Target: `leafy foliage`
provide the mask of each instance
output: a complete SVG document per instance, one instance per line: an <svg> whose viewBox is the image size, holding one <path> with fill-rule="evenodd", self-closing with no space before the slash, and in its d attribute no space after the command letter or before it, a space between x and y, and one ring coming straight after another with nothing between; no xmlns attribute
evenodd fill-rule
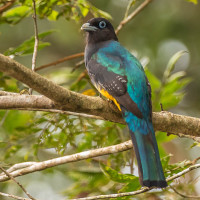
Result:
<svg viewBox="0 0 200 200"><path fill-rule="evenodd" d="M11 48L5 52L3 53L7 56L19 56L32 54L34 49L35 39L36 38L32 37L30 39L25 41L20 45L16 48ZM38 46L38 50L40 50L44 48L45 47L50 45L50 43L46 42L42 42L41 40L45 38L47 36L54 32L55 31L52 30L38 34L39 41L40 41Z"/></svg>
<svg viewBox="0 0 200 200"><path fill-rule="evenodd" d="M192 80L184 75L186 75L184 71L180 71L175 73L172 73L175 67L175 65L179 58L183 55L184 55L185 51L180 51L175 54L169 61L163 75L162 80L159 80L156 76L151 73L150 73L148 69L146 70L146 74L151 84L152 92L153 111L161 111L161 103L165 111L171 108L176 106L183 98L184 94L183 88Z"/></svg>
<svg viewBox="0 0 200 200"><path fill-rule="evenodd" d="M45 19L52 20L57 20L61 17L63 17L68 20L71 19L78 21L87 16L90 12L96 17L100 16L105 17L111 20L111 16L107 13L99 9L92 5L89 1L85 0L79 0L75 1L67 0L48 0L50 1L42 0L37 0L36 3L36 7L38 16L42 19L47 18ZM18 23L26 17L29 17L33 12L32 5L32 1L30 0L19 0L18 2L17 0L15 7L14 7L3 13L3 14L0 19L0 22L3 23L17 24Z"/></svg>

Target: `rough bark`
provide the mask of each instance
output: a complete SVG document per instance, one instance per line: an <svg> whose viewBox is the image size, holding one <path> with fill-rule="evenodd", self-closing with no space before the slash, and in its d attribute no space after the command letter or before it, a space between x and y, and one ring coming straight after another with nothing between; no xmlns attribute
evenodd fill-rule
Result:
<svg viewBox="0 0 200 200"><path fill-rule="evenodd" d="M121 116L121 114L113 104L98 97L92 97L70 91L58 85L36 73L8 57L4 56L0 54L0 70L10 76L26 84L30 87L44 96L37 95L19 95L0 91L0 109L27 109L31 110L49 109L53 109L76 112L99 116L106 120L121 123L125 123ZM173 114L169 112L161 112L157 113L153 113L153 122L155 129L166 132L176 134L182 133L183 134L195 136L200 136L200 119L181 115Z"/></svg>

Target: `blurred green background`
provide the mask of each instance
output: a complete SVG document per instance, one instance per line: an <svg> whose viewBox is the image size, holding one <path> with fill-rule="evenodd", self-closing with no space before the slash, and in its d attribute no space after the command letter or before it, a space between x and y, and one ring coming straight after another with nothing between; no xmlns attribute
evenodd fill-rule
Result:
<svg viewBox="0 0 200 200"><path fill-rule="evenodd" d="M185 50L189 52L183 55L176 64L174 72L185 71L187 76L192 80L184 90L185 95L182 101L175 107L168 109L172 112L196 117L200 117L200 27L200 8L199 4L195 5L184 0L154 0L137 16L132 21L125 25L118 35L119 41L135 55L143 60L148 61L148 70L152 72L158 79L162 79L167 64L171 57L177 52L181 50ZM107 191L105 188L105 193L116 192L118 188L112 189L113 184L111 183L103 176L98 164L93 165L88 161L85 166L85 168L75 172L69 171L73 165L67 165L53 169L47 170L41 174L41 172L21 177L18 180L22 182L30 193L34 196L40 199L63 199L63 191L66 191L65 195L72 197L77 197L100 194L104 193L104 187L107 183ZM14 146L10 145L8 153L0 159L6 163L21 162L34 159L42 160L56 156L56 154L51 148L51 142L44 147L37 146L33 148L35 152L29 147L29 140L38 144L38 140L33 133L29 133L24 129L19 130L19 126L33 128L30 124L41 124L37 120L43 119L55 121L59 124L59 121L66 120L65 116L47 116L39 113L35 114L25 112L22 114L17 111L6 113L7 117L5 123L0 129L0 139L2 143L10 139L14 142ZM51 30L56 30L43 40L52 44L38 52L37 61L37 66L40 66L72 54L84 51L84 34L80 29L81 24L94 16L90 13L86 17L82 17L78 20L72 20L70 15L68 21L62 17L55 21L51 21L46 19L38 19L38 25L39 33ZM34 35L33 18L30 16L16 24L0 23L0 53L3 53L11 47L15 48ZM78 89L73 86L74 82L85 69L83 64L79 69L72 73L71 71L74 66L81 58L69 62L65 62L58 65L47 68L38 72L48 78L68 88L82 92L82 89L87 89L91 88L87 83L81 82ZM199 156L200 152L198 146L190 148L194 141L189 139L181 138L169 139L165 136L159 140L164 142L163 156L170 153L174 155L171 159L171 163L176 163L185 159L194 159ZM112 24L116 28L124 16L129 0L91 0L90 3L96 7L108 13L112 16ZM198 179L200 172L196 171L193 175L192 187L189 183L190 176L186 177L188 192L194 194L200 194L198 190L200 183ZM126 165L128 154L125 161L119 160L125 158L119 155L109 158L112 161L117 163L114 168L119 172L121 162L123 166L122 172L131 173ZM12 182L5 184L0 183L0 189L9 193L22 194ZM15 59L26 66L31 67L32 54L26 56L16 56ZM87 145L86 143L80 147L78 151L106 145L105 139L103 144L97 144L100 139L96 139L97 145ZM112 132L114 124L103 124L103 128L97 134L106 134L104 128L108 129ZM65 149L66 142L61 149L56 152L67 154L77 152L73 149ZM182 199L176 195L165 192L166 197L173 199ZM7 84L16 84L19 91L25 87L19 82L14 83ZM110 133L110 146L115 137L115 133ZM20 138L21 144L17 144L17 140L12 138L12 130L16 138ZM88 191L78 191L78 187L86 187ZM73 125L74 121L73 117L66 118ZM92 140L93 136L85 132L85 136ZM90 182L82 183L80 180L88 179L89 176ZM80 125L84 122L84 119L76 119ZM124 140L129 138L128 133L125 133ZM1 120L5 115L5 110L1 114ZM182 185L178 188L183 191L185 186ZM91 167L91 171L86 171L87 166ZM74 183L78 184L69 192ZM140 4L143 1L137 1L136 6ZM90 122L95 127L97 122ZM75 143L71 142L70 145L76 144L76 139L74 138ZM20 135L24 130L27 134ZM9 131L10 137L5 136ZM19 156L14 160L13 155ZM96 183L98 190L94 189ZM100 184L98 180L104 180ZM145 196L146 199L150 198L150 196ZM26 142L22 141L24 136ZM142 195L137 198L144 198ZM44 123L41 129L44 129ZM3 150L5 146L1 145ZM68 140L73 141L70 137ZM81 138L77 139L82 142ZM10 86L6 88L14 88ZM17 128L17 132L13 131ZM69 133L64 132L64 135ZM130 12L135 8L134 6ZM92 191L87 188L88 186Z"/></svg>

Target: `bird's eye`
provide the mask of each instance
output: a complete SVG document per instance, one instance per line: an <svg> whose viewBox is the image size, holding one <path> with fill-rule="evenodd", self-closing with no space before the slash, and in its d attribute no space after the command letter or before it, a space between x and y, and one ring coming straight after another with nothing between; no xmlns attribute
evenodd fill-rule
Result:
<svg viewBox="0 0 200 200"><path fill-rule="evenodd" d="M106 22L105 21L101 21L100 23L99 21L99 27L102 29L106 27Z"/></svg>

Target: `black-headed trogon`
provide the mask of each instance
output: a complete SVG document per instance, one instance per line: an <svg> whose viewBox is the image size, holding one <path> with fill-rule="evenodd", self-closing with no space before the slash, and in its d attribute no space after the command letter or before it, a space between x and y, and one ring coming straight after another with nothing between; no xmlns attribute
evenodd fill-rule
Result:
<svg viewBox="0 0 200 200"><path fill-rule="evenodd" d="M129 128L138 164L140 180L141 185L149 187L155 186L160 188L168 186L167 185L160 160L155 134L152 123L151 89L151 88L142 66L138 60L126 49L119 43L113 27L109 21L103 18L94 18L82 25L81 29L86 31L85 63L87 70L92 82L99 92L107 98L113 101L121 112Z"/></svg>

